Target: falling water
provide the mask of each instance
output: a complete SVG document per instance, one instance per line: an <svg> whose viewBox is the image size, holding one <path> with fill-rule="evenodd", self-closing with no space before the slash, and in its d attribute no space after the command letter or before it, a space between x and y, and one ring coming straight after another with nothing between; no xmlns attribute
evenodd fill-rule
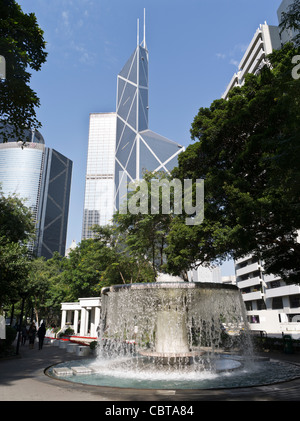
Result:
<svg viewBox="0 0 300 421"><path fill-rule="evenodd" d="M252 351L251 341L247 331L244 305L237 287L230 285L207 283L194 283L178 282L171 278L171 282L160 282L149 284L134 284L110 287L102 289L102 302L101 331L99 341L99 360L104 357L118 362L118 370L121 356L123 365L126 360L126 367L151 370L156 370L160 368L164 370L195 371L203 370L216 371L220 367L220 356L224 350L231 349L250 356ZM223 366L228 367L228 359ZM236 367L235 361L232 368Z"/></svg>
<svg viewBox="0 0 300 421"><path fill-rule="evenodd" d="M265 358L253 358L253 349L248 329L244 305L238 288L231 285L208 283L186 283L164 277L158 283L113 286L102 290L101 328L98 347L98 357L94 360L85 360L66 362L50 368L49 373L55 378L62 375L69 381L111 387L126 387L142 389L204 389L248 386L269 384L300 377L300 368L287 364L269 361ZM64 372L57 375L57 370Z"/></svg>

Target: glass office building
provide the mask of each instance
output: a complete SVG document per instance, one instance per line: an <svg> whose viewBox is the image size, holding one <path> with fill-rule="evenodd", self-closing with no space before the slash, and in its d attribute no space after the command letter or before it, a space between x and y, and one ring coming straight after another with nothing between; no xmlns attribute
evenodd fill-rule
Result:
<svg viewBox="0 0 300 421"><path fill-rule="evenodd" d="M117 122L116 145L115 174L115 209L119 209L119 205L122 200L119 195L123 177L127 177L128 182L141 179L145 170L153 172L160 171L168 172L176 166L178 156L184 149L181 145L154 132L149 129L148 106L148 64L149 60L144 33L144 39L142 43L137 45L137 47L121 71L118 76L117 89Z"/></svg>
<svg viewBox="0 0 300 421"><path fill-rule="evenodd" d="M93 233L90 228L95 225L106 225L110 223L113 215L114 203L114 172L115 154L116 132L116 113L94 113L90 115L88 151L85 190L85 194L82 239L93 238Z"/></svg>
<svg viewBox="0 0 300 421"><path fill-rule="evenodd" d="M72 168L72 161L52 149L46 147L43 137L38 131L30 132L26 133L26 144L22 148L22 143L16 141L11 135L8 142L4 143L0 135L0 184L4 195L16 194L23 200L25 205L31 210L36 227L36 241L28 246L35 255L51 258L55 250L64 256L67 228Z"/></svg>

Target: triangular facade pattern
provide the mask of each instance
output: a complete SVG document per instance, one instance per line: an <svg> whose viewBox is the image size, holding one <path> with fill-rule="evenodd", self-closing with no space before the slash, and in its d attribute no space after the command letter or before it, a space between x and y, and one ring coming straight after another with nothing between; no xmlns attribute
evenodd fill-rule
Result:
<svg viewBox="0 0 300 421"><path fill-rule="evenodd" d="M149 108L148 103L148 52L144 41L142 44L138 46L121 71L118 76L117 89L117 108L116 113L117 117L116 142L115 175L115 209L118 209L119 199L119 191L122 180L119 179L119 172L123 171L129 181L141 179L145 170L153 172L158 171L162 171L169 172L177 163L177 157L184 149L182 146L150 130L149 125L148 112Z"/></svg>

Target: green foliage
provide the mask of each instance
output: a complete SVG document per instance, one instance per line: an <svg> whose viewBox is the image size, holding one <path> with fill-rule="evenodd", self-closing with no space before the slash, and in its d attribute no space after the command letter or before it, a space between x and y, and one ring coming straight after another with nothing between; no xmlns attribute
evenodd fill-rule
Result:
<svg viewBox="0 0 300 421"><path fill-rule="evenodd" d="M7 303L12 299L16 299L22 294L26 293L27 289L27 279L31 261L31 257L26 246L28 241L33 239L34 226L31 213L17 196L4 197L0 187L0 289L1 293L0 298L0 305Z"/></svg>
<svg viewBox="0 0 300 421"><path fill-rule="evenodd" d="M61 338L68 336L70 336L74 335L74 330L72 328L68 327L66 330L59 333L58 337Z"/></svg>
<svg viewBox="0 0 300 421"><path fill-rule="evenodd" d="M90 344L90 348L91 350L95 350L98 346L98 342L96 341L92 341Z"/></svg>
<svg viewBox="0 0 300 421"><path fill-rule="evenodd" d="M117 212L114 219L117 229L123 236L126 250L131 257L135 258L138 264L145 263L145 260L151 262L153 267L152 282L155 278L157 271L161 271L165 263L165 253L166 241L172 216L172 205L170 208L170 213L163 214L162 209L162 189L155 193L151 181L155 180L163 185L166 182L170 182L170 178L165 172L150 173L152 172L145 172L142 182L146 184L143 188L139 185L129 194L127 206L132 199L137 200L137 209L141 208L141 210L135 214L131 212L122 213ZM157 212L154 212L154 207L150 208L156 193L157 203L158 207ZM170 189L170 198L169 203L173 203L172 191Z"/></svg>
<svg viewBox="0 0 300 421"><path fill-rule="evenodd" d="M34 259L31 265L31 269L29 273L29 294L28 303L30 303L30 307L33 307L36 315L39 320L43 319L46 320L48 325L57 324L60 317L60 311L61 303L67 299L69 290L68 286L64 284L62 277L64 266L64 258L57 253L55 253L53 257L46 261L43 257Z"/></svg>
<svg viewBox="0 0 300 421"><path fill-rule="evenodd" d="M0 236L4 238L6 242L25 242L30 240L30 235L32 235L34 230L34 225L31 211L24 205L22 201L18 196L14 195L4 197L0 185Z"/></svg>
<svg viewBox="0 0 300 421"><path fill-rule="evenodd" d="M0 358L3 357L12 356L10 355L15 355L15 350L13 346L12 345L17 335L17 331L16 329L9 326L6 326L6 339L4 340L0 339Z"/></svg>
<svg viewBox="0 0 300 421"><path fill-rule="evenodd" d="M130 256L126 250L124 239L117 228L114 226L101 227L95 226L95 239L83 240L76 249L71 251L68 259L66 259L63 276L65 284L68 284L70 291L70 299L78 299L78 297L99 295L102 288L108 286L116 284L145 281L143 277L149 278L149 272L153 275L151 268L147 261L142 257Z"/></svg>
<svg viewBox="0 0 300 421"><path fill-rule="evenodd" d="M144 257L132 257L126 252L122 237L114 226L95 227L95 238L82 241L75 249L71 251L68 257L60 257L57 252L52 259L36 258L31 263L31 268L29 273L27 306L33 307L37 318L46 320L48 325L58 324L61 312L61 303L76 301L81 297L99 296L102 288L110 285L134 282L146 282L153 279L153 271L151 266Z"/></svg>
<svg viewBox="0 0 300 421"><path fill-rule="evenodd" d="M46 60L45 43L43 36L43 32L38 25L36 17L33 13L25 14L15 0L2 0L0 3L0 54L6 59L6 79L0 82L0 131L1 135L6 141L5 131L1 130L8 124L14 125L14 132L17 138L23 141L24 130L26 127L31 128L38 128L40 125L36 118L35 108L41 104L36 94L29 86L31 75L28 71L29 68L33 70L38 71Z"/></svg>
<svg viewBox="0 0 300 421"><path fill-rule="evenodd" d="M177 178L205 179L205 219L201 225L192 227L185 226L185 214L172 220L167 249L169 271L177 273L195 263L220 262L228 258L237 258L252 253L264 261L267 273L277 274L289 282L299 282L299 269L300 245L297 241L297 231L300 227L299 199L300 195L300 113L300 81L292 78L292 57L299 54L299 50L287 44L282 50L276 51L268 57L273 67L264 66L259 76L247 75L244 87L232 89L228 100L215 100L209 108L201 108L192 125L191 133L193 140L199 140L180 155L178 168L174 170L172 175Z"/></svg>
<svg viewBox="0 0 300 421"><path fill-rule="evenodd" d="M17 330L14 328L10 326L6 326L6 342L8 346L12 345L13 343L16 338L17 334Z"/></svg>

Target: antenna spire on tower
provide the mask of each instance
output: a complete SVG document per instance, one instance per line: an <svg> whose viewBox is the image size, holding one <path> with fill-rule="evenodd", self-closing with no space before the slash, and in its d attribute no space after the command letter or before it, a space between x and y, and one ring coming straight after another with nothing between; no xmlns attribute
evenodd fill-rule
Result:
<svg viewBox="0 0 300 421"><path fill-rule="evenodd" d="M146 45L146 10L144 7L144 34L143 45L145 49L147 48Z"/></svg>

